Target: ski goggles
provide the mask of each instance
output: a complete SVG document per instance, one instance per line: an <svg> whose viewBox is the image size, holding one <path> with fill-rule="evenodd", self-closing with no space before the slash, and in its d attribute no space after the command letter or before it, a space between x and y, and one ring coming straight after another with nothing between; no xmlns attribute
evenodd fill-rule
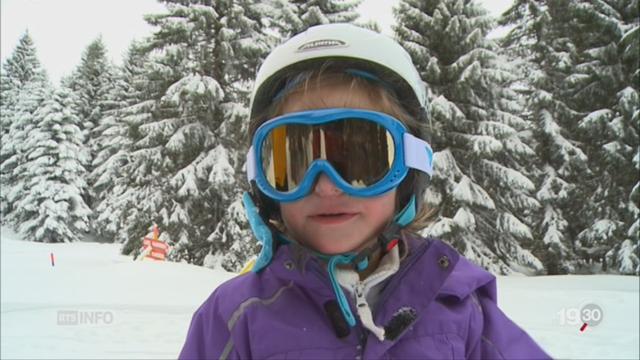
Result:
<svg viewBox="0 0 640 360"><path fill-rule="evenodd" d="M297 201L310 193L320 172L326 174L341 191L349 195L359 197L371 197L380 195L397 187L412 168L432 176L433 151L428 143L410 134L404 124L390 115L373 111L344 108L332 108L291 113L267 121L258 128L254 136L247 158L247 173L249 182L255 181L259 189L267 196L279 202Z"/></svg>

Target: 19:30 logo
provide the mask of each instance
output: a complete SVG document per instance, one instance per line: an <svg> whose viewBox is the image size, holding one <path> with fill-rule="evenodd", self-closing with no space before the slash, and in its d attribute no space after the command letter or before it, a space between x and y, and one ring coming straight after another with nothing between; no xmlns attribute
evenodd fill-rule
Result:
<svg viewBox="0 0 640 360"><path fill-rule="evenodd" d="M585 324L591 327L596 326L602 322L604 315L602 308L598 304L589 303L579 308L563 308L558 313L560 320L560 325L580 326Z"/></svg>

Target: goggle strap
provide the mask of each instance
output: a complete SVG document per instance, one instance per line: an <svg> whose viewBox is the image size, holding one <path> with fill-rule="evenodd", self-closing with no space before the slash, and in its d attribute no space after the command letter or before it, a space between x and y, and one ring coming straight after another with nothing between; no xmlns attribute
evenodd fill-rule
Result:
<svg viewBox="0 0 640 360"><path fill-rule="evenodd" d="M249 150L247 155L246 170L247 176L249 183L254 180L256 179L257 166L255 158L254 149L252 145Z"/></svg>
<svg viewBox="0 0 640 360"><path fill-rule="evenodd" d="M312 71L306 71L298 74L291 78L287 79L285 85L275 94L271 103L275 103L281 101L285 97L293 90L299 86L303 82L307 81L311 75Z"/></svg>
<svg viewBox="0 0 640 360"><path fill-rule="evenodd" d="M416 205L416 196L412 195L409 201L405 207L394 217L394 222L398 224L402 227L406 226L414 220L417 212Z"/></svg>
<svg viewBox="0 0 640 360"><path fill-rule="evenodd" d="M430 145L425 141L416 137L409 133L404 133L404 147L405 165L408 167L419 170L431 176L433 175L433 151Z"/></svg>
<svg viewBox="0 0 640 360"><path fill-rule="evenodd" d="M273 238L273 234L271 230L261 217L257 208L251 196L248 192L244 192L242 200L248 221L256 239L262 244L262 248L255 262L251 271L258 273L267 266L268 266L272 259L274 249Z"/></svg>
<svg viewBox="0 0 640 360"><path fill-rule="evenodd" d="M365 79L381 85L388 91L395 95L395 91L391 85L387 82L381 79L377 76L367 71L356 69L350 68L345 70L345 72L353 76Z"/></svg>

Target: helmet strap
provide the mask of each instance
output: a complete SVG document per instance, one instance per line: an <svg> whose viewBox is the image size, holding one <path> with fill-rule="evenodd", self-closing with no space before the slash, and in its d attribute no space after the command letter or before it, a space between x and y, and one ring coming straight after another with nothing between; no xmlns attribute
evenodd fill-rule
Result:
<svg viewBox="0 0 640 360"><path fill-rule="evenodd" d="M261 195L252 194L247 191L242 198L248 220L251 228L258 241L262 244L262 248L252 269L253 272L259 272L263 269L270 263L275 250L274 235L276 235L276 241L280 240L279 231L272 226L269 222L265 220L264 206L256 206L256 203L261 203L260 199L255 199ZM380 250L383 254L388 252L398 244L401 235L400 231L415 219L416 213L416 196L412 195L406 206L395 216L393 220L383 231L378 237L376 243L366 248L355 255L350 262L360 272L368 268L373 254Z"/></svg>
<svg viewBox="0 0 640 360"><path fill-rule="evenodd" d="M345 254L330 256L327 269L334 292L336 296L336 300L342 313L346 325L339 328L345 328L354 327L356 323L352 312L345 297L343 290L338 284L336 277L335 270L337 264L351 264L360 272L366 270L370 263L370 258L380 249L384 254L394 248L399 242L401 229L409 224L415 218L416 212L416 208L415 195L413 195L407 205L395 216L393 221L389 224L378 238L376 243L356 254ZM337 332L338 337L343 337L348 331Z"/></svg>
<svg viewBox="0 0 640 360"><path fill-rule="evenodd" d="M262 245L261 250L251 270L253 272L258 273L270 264L277 245L281 242L287 242L284 238L280 236L278 231L270 223L265 217L260 208L255 204L261 200L256 199L256 195L245 191L242 199L248 221L255 237Z"/></svg>
<svg viewBox="0 0 640 360"><path fill-rule="evenodd" d="M364 271L369 265L370 259L373 254L380 249L384 254L392 250L399 242L401 234L401 229L405 227L415 219L416 213L416 206L415 195L413 195L405 207L395 216L393 221L388 225L378 237L377 242L361 251L353 258L352 263L358 271Z"/></svg>

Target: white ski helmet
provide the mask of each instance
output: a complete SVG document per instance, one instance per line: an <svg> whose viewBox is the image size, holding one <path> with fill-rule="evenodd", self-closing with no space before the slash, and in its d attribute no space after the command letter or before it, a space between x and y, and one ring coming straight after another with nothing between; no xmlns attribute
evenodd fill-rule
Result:
<svg viewBox="0 0 640 360"><path fill-rule="evenodd" d="M428 121L427 90L408 53L395 40L376 32L349 24L334 23L312 27L290 39L273 50L264 61L258 71L250 101L250 122L266 115L276 94L282 90L291 76L301 72L317 69L330 61L330 66L361 71L374 76L394 92L401 105L419 123L426 126ZM399 204L414 204L414 212L418 213L422 205L422 199L430 178L427 174L412 170L398 187ZM255 186L251 192L257 206L266 218L279 217L279 207L277 203L262 194ZM414 129L414 135L428 140L424 129Z"/></svg>
<svg viewBox="0 0 640 360"><path fill-rule="evenodd" d="M274 95L284 84L283 76L294 70L310 70L320 63L329 60L347 64L353 64L354 68L372 73L394 89L403 103L412 114L419 117L425 116L426 106L426 88L409 55L397 42L385 35L349 24L334 23L312 27L290 39L273 50L261 65L257 75L250 103L250 119L254 118L269 106Z"/></svg>

